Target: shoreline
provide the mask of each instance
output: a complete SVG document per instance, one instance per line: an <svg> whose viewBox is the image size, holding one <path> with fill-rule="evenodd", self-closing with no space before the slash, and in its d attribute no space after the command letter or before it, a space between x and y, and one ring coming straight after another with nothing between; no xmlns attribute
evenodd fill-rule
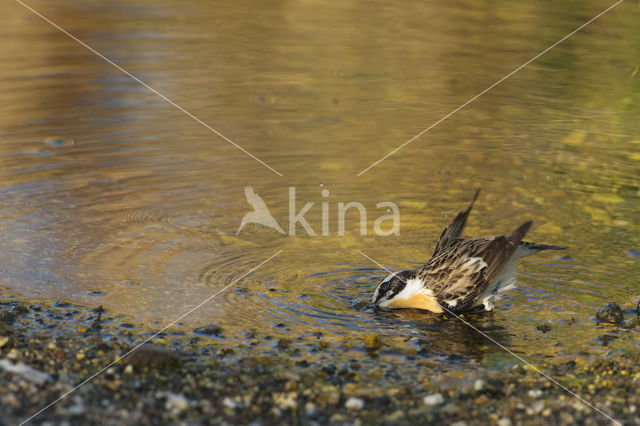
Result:
<svg viewBox="0 0 640 426"><path fill-rule="evenodd" d="M358 359L338 365L323 363L312 357L309 351L320 350L327 344L319 334L312 347L302 339L276 338L255 333L246 344L230 347L222 330L212 325L195 330L200 334L167 331L108 369L33 419L31 424L147 424L170 423L201 424L410 424L432 422L451 424L541 424L611 424L609 420L527 366L511 365L496 369L473 368L441 372L428 361L407 356L406 362L416 364L416 375L394 372L393 368L364 369ZM29 302L10 299L0 303L0 424L15 424L24 420L150 335L118 322L119 318L99 308L93 309L65 303ZM640 403L640 353L621 351L612 356L578 356L573 359L551 359L538 367L595 406L624 424L640 424L637 408ZM368 351L363 342L362 357L377 357L375 340ZM254 349L265 344L274 349L267 353Z"/></svg>

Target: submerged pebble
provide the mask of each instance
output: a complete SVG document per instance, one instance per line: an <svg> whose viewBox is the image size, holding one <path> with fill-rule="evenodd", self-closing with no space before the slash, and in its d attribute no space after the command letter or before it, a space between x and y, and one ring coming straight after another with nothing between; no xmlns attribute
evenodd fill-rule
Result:
<svg viewBox="0 0 640 426"><path fill-rule="evenodd" d="M364 340L364 344L367 349L372 350L378 349L382 344L381 338L379 334L375 333L372 333L365 336Z"/></svg>
<svg viewBox="0 0 640 426"><path fill-rule="evenodd" d="M550 332L552 330L552 326L549 324L548 324L544 323L546 324L541 324L537 326L536 325L536 329L543 332L544 333Z"/></svg>
<svg viewBox="0 0 640 426"><path fill-rule="evenodd" d="M599 322L603 322L615 324L620 324L624 322L624 318L623 313L620 307L616 303L612 302L597 312L596 318Z"/></svg>
<svg viewBox="0 0 640 426"><path fill-rule="evenodd" d="M193 332L200 335L209 336L220 336L222 333L223 329L215 324L212 323L206 326L194 329Z"/></svg>

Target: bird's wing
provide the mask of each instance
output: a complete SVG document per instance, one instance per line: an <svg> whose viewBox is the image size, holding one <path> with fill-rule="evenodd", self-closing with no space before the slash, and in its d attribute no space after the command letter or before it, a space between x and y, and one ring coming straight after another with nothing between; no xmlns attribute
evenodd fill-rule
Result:
<svg viewBox="0 0 640 426"><path fill-rule="evenodd" d="M423 280L428 283L441 304L457 311L461 311L472 307L479 296L486 290L488 286L498 275L512 256L531 225L530 221L523 224L509 236L470 239L445 248L441 253L434 257L420 270L419 275Z"/></svg>
<svg viewBox="0 0 640 426"><path fill-rule="evenodd" d="M444 228L438 240L432 257L434 257L440 252L454 244L461 241L460 239L470 212L479 194L480 190L478 188L470 204L466 210L459 212L451 223Z"/></svg>

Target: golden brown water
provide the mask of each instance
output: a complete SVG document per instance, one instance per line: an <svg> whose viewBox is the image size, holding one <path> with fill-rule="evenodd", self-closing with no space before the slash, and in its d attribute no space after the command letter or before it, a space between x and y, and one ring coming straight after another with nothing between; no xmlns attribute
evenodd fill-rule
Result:
<svg viewBox="0 0 640 426"><path fill-rule="evenodd" d="M526 355L598 350L603 329L592 323L595 310L612 300L624 305L637 300L640 240L639 38L640 10L637 3L624 3L360 177L359 172L607 7L604 2L434 2L430 4L291 2L267 5L263 2L148 1L48 2L34 0L28 4L282 173L279 177L15 2L1 4L3 42L0 48L0 284L18 297L101 305L136 322L168 323L281 249L280 255L182 321L190 327L213 321L234 333L251 328L294 335L320 331L330 336L357 336L375 330L392 342L407 337L429 342L432 355L473 352L484 342L462 325L415 313L375 313L367 307L374 285L387 273L361 256L358 249L392 269L416 266L428 258L441 228L467 203L477 186L483 189L466 234L506 233L525 220L535 219L531 240L572 246L567 253L538 255L521 261L519 287L491 313L476 320L478 325L513 350ZM316 202L306 218L318 234L321 229L321 201L329 202L329 236L308 237L299 227L296 237L249 225L236 237L242 216L250 210L242 189L251 184L287 231L288 187L296 187L298 203ZM367 206L369 235L361 236L351 215L345 237L337 234L337 204L356 200ZM401 210L401 236L370 235L382 201L394 201ZM610 347L637 346L636 331L620 332ZM554 329L544 335L534 327L548 321Z"/></svg>

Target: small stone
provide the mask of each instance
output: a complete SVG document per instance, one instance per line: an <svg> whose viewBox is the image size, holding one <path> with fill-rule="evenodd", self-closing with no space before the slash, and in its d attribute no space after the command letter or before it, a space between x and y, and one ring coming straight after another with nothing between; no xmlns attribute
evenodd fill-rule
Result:
<svg viewBox="0 0 640 426"><path fill-rule="evenodd" d="M18 359L20 354L19 353L16 349L11 349L7 355L7 358L10 360L16 360Z"/></svg>
<svg viewBox="0 0 640 426"><path fill-rule="evenodd" d="M542 391L539 389L532 389L528 391L528 395L533 398L538 398L542 395Z"/></svg>
<svg viewBox="0 0 640 426"><path fill-rule="evenodd" d="M404 410L400 409L399 409L385 416L384 418L384 422L393 424L398 423L406 419L406 415Z"/></svg>
<svg viewBox="0 0 640 426"><path fill-rule="evenodd" d="M74 404L67 409L67 414L71 415L72 416L79 416L83 415L86 411L86 409L83 403L82 402Z"/></svg>
<svg viewBox="0 0 640 426"><path fill-rule="evenodd" d="M425 405L434 406L440 405L444 403L445 401L443 397L440 393L436 393L434 394L428 395L424 397L423 402Z"/></svg>
<svg viewBox="0 0 640 426"><path fill-rule="evenodd" d="M274 393L273 396L274 403L278 406L277 407L283 410L288 408L294 410L297 408L297 392L290 392L288 393Z"/></svg>
<svg viewBox="0 0 640 426"><path fill-rule="evenodd" d="M340 398L340 393L333 391L334 392L330 392L327 396L327 403L331 405L335 405L339 402Z"/></svg>
<svg viewBox="0 0 640 426"><path fill-rule="evenodd" d="M11 373L19 375L25 379L34 383L38 385L41 385L52 379L48 374L34 369L24 364L18 363L19 364L14 364L10 361L6 359L2 359L0 362L0 369L4 370Z"/></svg>
<svg viewBox="0 0 640 426"><path fill-rule="evenodd" d="M544 402L542 401L536 401L531 407L531 408L535 414L537 414L544 410Z"/></svg>
<svg viewBox="0 0 640 426"><path fill-rule="evenodd" d="M224 407L231 409L236 409L238 406L238 404L231 398L227 396L227 397L224 398L222 402Z"/></svg>
<svg viewBox="0 0 640 426"><path fill-rule="evenodd" d="M49 350L53 350L56 349L56 345L52 342L48 343L47 347Z"/></svg>
<svg viewBox="0 0 640 426"><path fill-rule="evenodd" d="M481 391L485 389L487 385L486 381L481 379L479 379L474 382L474 390L477 392Z"/></svg>
<svg viewBox="0 0 640 426"><path fill-rule="evenodd" d="M112 380L112 381L107 382L107 388L113 392L117 392L119 390L120 386L120 382L116 380Z"/></svg>
<svg viewBox="0 0 640 426"><path fill-rule="evenodd" d="M372 333L365 336L364 340L364 344L367 349L372 350L378 349L382 344L381 338L379 334L375 333Z"/></svg>
<svg viewBox="0 0 640 426"><path fill-rule="evenodd" d="M481 406L489 403L490 402L489 398L485 395L481 395L475 399L474 402L477 406Z"/></svg>
<svg viewBox="0 0 640 426"><path fill-rule="evenodd" d="M352 410L361 410L364 406L364 402L362 399L354 397L349 397L345 404L345 408Z"/></svg>
<svg viewBox="0 0 640 426"><path fill-rule="evenodd" d="M220 336L222 333L222 328L212 323L206 326L198 328L193 330L193 332L200 335L209 336Z"/></svg>
<svg viewBox="0 0 640 426"><path fill-rule="evenodd" d="M315 416L317 412L317 408L315 404L311 402L307 402L305 405L305 413L306 415L311 417Z"/></svg>
<svg viewBox="0 0 640 426"><path fill-rule="evenodd" d="M24 314L29 312L29 310L26 306L22 305L18 305L13 308L12 312L16 314Z"/></svg>
<svg viewBox="0 0 640 426"><path fill-rule="evenodd" d="M536 325L536 329L543 332L544 333L546 333L552 330L552 326L549 324L548 324L544 323L546 324L541 324L537 326Z"/></svg>
<svg viewBox="0 0 640 426"><path fill-rule="evenodd" d="M186 410L189 406L189 402L185 396L181 394L177 394L169 392L166 395L167 399L165 405L165 409L166 409L175 413L179 413Z"/></svg>
<svg viewBox="0 0 640 426"><path fill-rule="evenodd" d="M125 360L126 362L135 367L164 368L168 367L173 368L177 367L179 364L179 360L178 356L157 347L153 345L145 344L130 354Z"/></svg>
<svg viewBox="0 0 640 426"><path fill-rule="evenodd" d="M129 364L129 365L126 366L123 371L126 374L132 374L133 372L133 366Z"/></svg>
<svg viewBox="0 0 640 426"><path fill-rule="evenodd" d="M6 336L0 336L0 348L4 347L9 341L9 338Z"/></svg>
<svg viewBox="0 0 640 426"><path fill-rule="evenodd" d="M83 360L85 357L86 356L82 353L77 353L76 355L76 359L79 361Z"/></svg>
<svg viewBox="0 0 640 426"><path fill-rule="evenodd" d="M600 322L605 322L615 324L620 324L624 322L624 318L623 313L620 307L615 303L611 302L599 311L596 315L597 320Z"/></svg>
<svg viewBox="0 0 640 426"><path fill-rule="evenodd" d="M7 311L3 311L5 312L0 313L0 323L10 325L14 323L16 321L17 317L14 313Z"/></svg>
<svg viewBox="0 0 640 426"><path fill-rule="evenodd" d="M503 417L497 420L497 426L512 426L512 421L507 417Z"/></svg>

